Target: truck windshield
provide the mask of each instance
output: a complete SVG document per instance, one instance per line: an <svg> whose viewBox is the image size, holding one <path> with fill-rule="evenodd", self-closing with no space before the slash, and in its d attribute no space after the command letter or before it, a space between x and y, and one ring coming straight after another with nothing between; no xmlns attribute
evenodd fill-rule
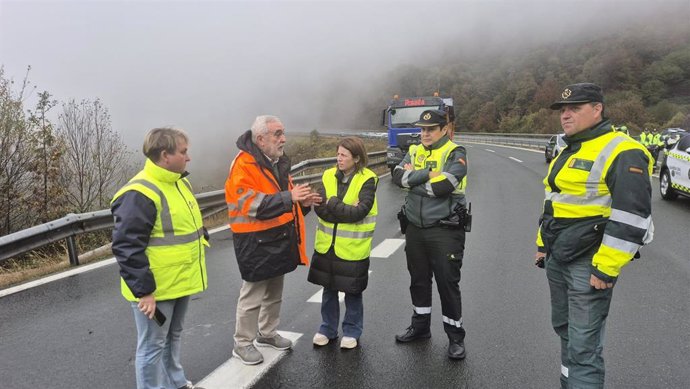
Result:
<svg viewBox="0 0 690 389"><path fill-rule="evenodd" d="M402 107L396 108L391 110L391 120L390 127L396 128L407 127L414 127L413 123L418 121L420 116L423 111L430 109L438 109L438 107L432 106L416 106L414 107Z"/></svg>

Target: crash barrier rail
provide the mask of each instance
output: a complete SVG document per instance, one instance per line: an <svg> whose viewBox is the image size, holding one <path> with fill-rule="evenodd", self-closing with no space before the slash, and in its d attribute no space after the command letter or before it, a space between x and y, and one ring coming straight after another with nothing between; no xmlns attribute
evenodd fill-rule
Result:
<svg viewBox="0 0 690 389"><path fill-rule="evenodd" d="M464 141L482 143L498 144L524 147L536 149L541 149L545 147L548 141L554 134L540 134L500 133L461 133L456 133L456 137L461 144Z"/></svg>
<svg viewBox="0 0 690 389"><path fill-rule="evenodd" d="M0 262L61 240L65 238L70 264L74 266L79 265L79 258L76 237L81 234L112 228L114 223L110 209L100 210L100 211L78 214L69 214L62 218L0 237ZM320 182L323 171L335 164L337 158L324 158L303 161L293 166L291 172L294 183L306 183L311 184ZM208 217L227 209L224 190L217 190L195 195L203 216ZM386 151L369 152L369 167L386 166Z"/></svg>
<svg viewBox="0 0 690 389"><path fill-rule="evenodd" d="M456 133L456 139L461 143L464 141L482 143L498 144L524 147L536 149L543 149L547 144L549 140L552 136L558 134L532 134L510 133L464 133ZM639 136L630 136L635 140L639 141Z"/></svg>

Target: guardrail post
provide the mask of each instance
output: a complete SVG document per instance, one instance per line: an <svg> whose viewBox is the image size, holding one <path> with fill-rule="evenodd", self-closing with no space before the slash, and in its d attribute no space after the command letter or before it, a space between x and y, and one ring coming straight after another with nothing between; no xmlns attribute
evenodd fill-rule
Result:
<svg viewBox="0 0 690 389"><path fill-rule="evenodd" d="M75 238L74 236L70 236L66 238L67 244L68 254L70 265L74 266L78 266L79 265L78 254L78 250L76 244Z"/></svg>

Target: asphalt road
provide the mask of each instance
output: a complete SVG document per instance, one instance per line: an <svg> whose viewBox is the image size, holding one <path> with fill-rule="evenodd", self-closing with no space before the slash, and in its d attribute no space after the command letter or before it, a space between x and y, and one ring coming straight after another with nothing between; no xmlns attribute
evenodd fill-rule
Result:
<svg viewBox="0 0 690 389"><path fill-rule="evenodd" d="M397 345L392 335L409 325L411 310L408 288L409 281L402 247L387 258L372 258L369 287L364 293L365 329L358 348L343 352L334 344L315 350L310 341L320 322L319 304L307 302L320 288L306 281L307 269L302 267L287 276L280 329L304 334L291 351L255 383L255 388L557 388L560 369L559 342L550 325L549 295L544 271L533 266L535 230L543 196L541 182L546 170L543 155L523 150L478 144L468 145L469 161L468 195L474 214L473 230L468 236L461 285L468 357L463 362L451 361L445 356L447 341L442 329L439 299L434 291L431 340L411 344ZM0 298L0 382L7 388L134 388L135 330L130 306L120 297L117 267L112 265ZM607 388L688 388L690 381L690 199L667 202L660 199L655 178L653 213L656 229L655 240L642 250L643 257L625 268L615 289L606 335ZM183 362L189 378L197 382L231 357L235 307L240 281L229 232L214 233L207 256L210 288L191 302L183 342ZM405 195L384 176L378 188L379 217L373 245L401 237L395 215ZM307 215L308 243L313 243L315 215Z"/></svg>

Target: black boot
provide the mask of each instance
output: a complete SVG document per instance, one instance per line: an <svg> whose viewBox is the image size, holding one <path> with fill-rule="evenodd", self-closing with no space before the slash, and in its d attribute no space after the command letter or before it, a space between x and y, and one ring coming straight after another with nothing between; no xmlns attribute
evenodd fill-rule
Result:
<svg viewBox="0 0 690 389"><path fill-rule="evenodd" d="M402 333L395 335L396 341L405 343L413 341L419 339L430 338L431 334L429 328L419 329L411 325L405 329Z"/></svg>
<svg viewBox="0 0 690 389"><path fill-rule="evenodd" d="M450 340L448 350L448 358L453 359L460 360L465 358L466 354L465 348L463 340Z"/></svg>

